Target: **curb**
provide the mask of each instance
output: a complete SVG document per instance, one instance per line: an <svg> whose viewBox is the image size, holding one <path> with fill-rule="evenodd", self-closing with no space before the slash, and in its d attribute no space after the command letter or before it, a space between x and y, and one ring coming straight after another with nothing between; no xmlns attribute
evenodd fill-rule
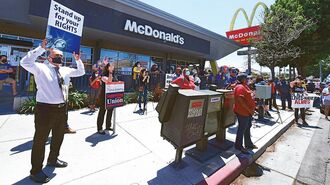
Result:
<svg viewBox="0 0 330 185"><path fill-rule="evenodd" d="M283 125L280 124L264 137L256 142L257 146L261 146L260 148L253 151L254 152L256 152L252 155L248 155L240 154L230 161L223 167L210 176L201 181L202 182L197 183L197 185L227 185L229 184L239 176L243 170L256 160L265 152L267 148L271 145L284 133L292 126L294 119L289 119L293 117L293 115L292 115L288 118L287 118ZM288 122L287 123L288 120L292 120Z"/></svg>

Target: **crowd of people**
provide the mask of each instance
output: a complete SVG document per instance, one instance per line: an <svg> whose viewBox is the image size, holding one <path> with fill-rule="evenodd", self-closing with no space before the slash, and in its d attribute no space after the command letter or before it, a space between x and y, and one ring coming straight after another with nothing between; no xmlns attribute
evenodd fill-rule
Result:
<svg viewBox="0 0 330 185"><path fill-rule="evenodd" d="M84 66L78 54L72 53L77 65L77 69L62 66L63 62L63 52L55 49L50 49L50 53L46 62L42 63L35 62L36 58L45 52L47 41L44 39L42 45L31 51L20 62L21 66L34 75L38 90L36 96L37 104L35 114L35 132L32 149L31 158L32 168L30 172L30 177L33 181L44 183L50 180L48 176L42 171L42 166L45 150L45 145L51 130L52 132L52 138L47 165L55 167L66 167L69 163L58 159L59 153L64 136L66 132L68 116L67 108L68 94L68 88L71 77L77 77L85 74ZM253 77L240 72L235 68L221 67L218 74L214 77L212 72L208 71L206 75L207 86L215 85L221 89L233 89L235 102L233 111L236 113L238 121L238 129L235 144L235 148L243 153L247 153L249 149L254 149L258 148L251 140L250 127L251 129L253 116L258 108L258 99L255 98L256 85L267 85L271 87L271 98L266 100L263 106L266 111L271 110L274 106L277 110L276 98L279 94L282 102L282 110L286 110L286 101L288 105L288 109L292 110L291 97L291 93L301 93L312 92L316 89L309 85L300 75L292 82L287 81L284 77L266 80L261 76ZM98 134L103 135L112 131L112 116L114 108L105 108L105 93L106 83L119 81L113 64L106 59L99 62L93 66L93 73L89 80L90 90L90 109L95 111L98 106L99 110L96 122ZM138 98L139 114L145 114L148 95L148 91L160 88L160 75L161 73L156 64L151 67L150 71L137 62L132 69L132 74L133 90L138 92ZM182 89L192 89L199 90L201 83L199 67L177 67L171 83L176 84ZM325 98L326 119L330 108L330 82L329 87L323 89L323 95ZM299 111L304 125L308 125L305 118L306 112L305 108L294 108L295 120L298 125ZM105 129L103 129L104 121L105 116Z"/></svg>

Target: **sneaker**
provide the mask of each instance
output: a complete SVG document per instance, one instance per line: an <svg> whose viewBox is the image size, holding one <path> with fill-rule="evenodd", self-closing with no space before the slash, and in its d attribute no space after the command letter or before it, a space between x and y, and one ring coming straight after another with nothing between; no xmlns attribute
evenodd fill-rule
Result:
<svg viewBox="0 0 330 185"><path fill-rule="evenodd" d="M97 133L101 135L105 135L106 134L105 131L101 130L100 129Z"/></svg>

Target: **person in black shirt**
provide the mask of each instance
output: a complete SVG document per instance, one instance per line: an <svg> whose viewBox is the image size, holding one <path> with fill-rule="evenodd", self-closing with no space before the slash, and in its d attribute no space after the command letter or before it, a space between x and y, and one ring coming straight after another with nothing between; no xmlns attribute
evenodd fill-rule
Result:
<svg viewBox="0 0 330 185"><path fill-rule="evenodd" d="M103 83L102 84L100 94L99 92L98 103L99 107L100 107L97 119L97 132L102 135L103 135L107 132L112 131L111 126L111 121L113 110L113 108L107 109L106 110L105 103L105 87L107 82L117 82L118 80L115 74L114 65L109 63L104 67L102 74L102 78L101 79ZM105 113L107 113L106 118L106 126L105 130L102 130L102 126L104 121L104 117Z"/></svg>
<svg viewBox="0 0 330 185"><path fill-rule="evenodd" d="M306 93L306 91L304 87L303 88L302 83L300 79L297 79L294 83L292 90L293 93L297 93L302 94ZM299 115L299 111L300 109L301 116L302 122L303 120L303 125L308 125L305 119L305 108L296 108L294 109L295 123L298 124Z"/></svg>
<svg viewBox="0 0 330 185"><path fill-rule="evenodd" d="M138 97L139 111L142 116L146 110L147 98L148 92L148 88L147 88L149 83L150 77L148 71L146 69L142 69L140 73L139 80L139 89L138 87L139 95ZM142 104L142 96L143 98L144 107L142 111L142 109L141 102Z"/></svg>

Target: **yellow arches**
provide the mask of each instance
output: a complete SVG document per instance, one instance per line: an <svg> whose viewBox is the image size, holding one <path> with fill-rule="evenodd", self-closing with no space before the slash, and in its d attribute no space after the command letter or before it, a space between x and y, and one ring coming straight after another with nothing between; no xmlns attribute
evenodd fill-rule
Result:
<svg viewBox="0 0 330 185"><path fill-rule="evenodd" d="M250 26L251 28L253 21L253 20L255 16L256 11L259 6L262 6L267 13L269 11L267 5L262 2L258 2L254 7L252 13L249 18L246 12L243 8L239 8L235 13L232 19L230 26L230 30L231 32L234 28L235 23L238 15L241 11L242 12L247 22L249 28Z"/></svg>

